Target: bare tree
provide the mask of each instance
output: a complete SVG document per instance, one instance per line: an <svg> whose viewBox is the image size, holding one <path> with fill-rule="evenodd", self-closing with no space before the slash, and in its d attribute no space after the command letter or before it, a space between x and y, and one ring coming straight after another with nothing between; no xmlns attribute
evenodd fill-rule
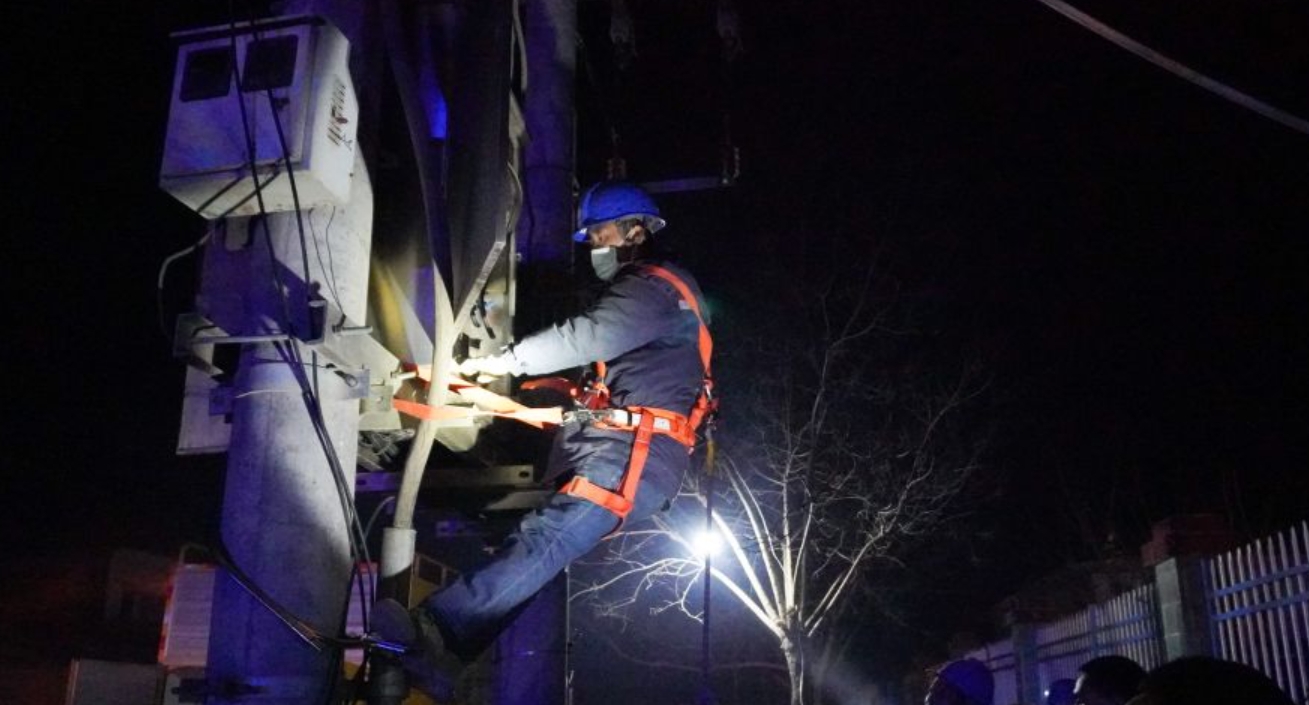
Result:
<svg viewBox="0 0 1309 705"><path fill-rule="evenodd" d="M942 531L965 504L957 501L977 467L981 444L967 408L986 388L976 368L926 361L938 356L897 310L896 299L874 299L869 280L850 290L833 289L817 301L790 337L775 331L737 349L750 351L727 361L737 378L716 472L712 523L726 550L712 561L712 578L773 635L788 670L792 705L814 700L805 688L822 685L851 642L855 599L876 567L892 567L903 553ZM574 595L607 616L627 620L633 605L647 605L651 613L673 610L698 619L704 564L692 537L705 526L707 495L703 477L691 482L671 511L655 518L652 527L628 533L613 541L603 560L609 572L575 589Z"/></svg>

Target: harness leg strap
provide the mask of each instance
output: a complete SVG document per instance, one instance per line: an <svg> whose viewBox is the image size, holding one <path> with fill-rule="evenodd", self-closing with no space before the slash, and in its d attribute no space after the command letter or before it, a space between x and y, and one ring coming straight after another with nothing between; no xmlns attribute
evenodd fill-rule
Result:
<svg viewBox="0 0 1309 705"><path fill-rule="evenodd" d="M583 476L575 476L560 489L561 493L587 500L608 510L618 518L618 524L609 535L618 532L622 527L634 504L644 466L648 458L651 440L654 433L654 416L648 413L643 415L635 431L632 452L617 491L611 491L593 483Z"/></svg>

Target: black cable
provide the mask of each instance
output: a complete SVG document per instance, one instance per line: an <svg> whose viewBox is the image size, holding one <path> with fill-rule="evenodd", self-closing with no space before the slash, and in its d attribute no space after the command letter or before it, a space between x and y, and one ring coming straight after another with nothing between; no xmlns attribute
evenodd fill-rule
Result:
<svg viewBox="0 0 1309 705"><path fill-rule="evenodd" d="M272 275L281 303L283 317L282 324L286 333L295 333L291 324L289 308L277 264L276 255L272 247L271 238L267 223L267 212L259 179L256 157L256 148L242 89L242 78L237 60L238 48L236 39L237 31L234 6L229 0L229 22L230 26L229 41L232 53L232 70L237 89L235 93L241 118L246 150L246 163L249 168L253 184L253 194L257 203L259 215L249 226L253 238L253 223L258 222L263 228L265 241L272 263Z"/></svg>
<svg viewBox="0 0 1309 705"><path fill-rule="evenodd" d="M345 650L344 646L336 645L331 654L331 659L327 670L328 676L323 685L321 698L316 699L324 705L332 705L337 688L343 672ZM347 606L344 612L348 612L348 599ZM342 618L342 624L346 623Z"/></svg>
<svg viewBox="0 0 1309 705"><path fill-rule="evenodd" d="M201 213L230 190L240 183L243 178L239 173L234 179L230 181L198 206L193 209L198 213Z"/></svg>
<svg viewBox="0 0 1309 705"><path fill-rule="evenodd" d="M215 220L220 220L227 217L237 209L246 204L259 193L270 185L280 175L280 171L275 167L271 175L264 182L260 183L256 180L254 189L243 197L213 218Z"/></svg>
<svg viewBox="0 0 1309 705"><path fill-rule="evenodd" d="M288 177L293 206L296 216L296 221L302 260L302 269L304 280L304 303L307 322L311 320L309 285L311 278L310 274L307 241L296 181L290 161L289 150L273 93L271 88L267 88L266 94Z"/></svg>
<svg viewBox="0 0 1309 705"><path fill-rule="evenodd" d="M357 514L351 500L341 464L329 437L325 421L322 416L318 396L313 392L318 382L307 379L303 363L298 361L295 342L289 341L284 344L274 344L301 386L302 396L317 438L325 453L346 521L352 564L349 584L359 586L363 627L366 633L368 629L367 605L370 598L366 593L366 581L359 577L358 568L360 561L360 545L366 557L366 542L358 539L360 528ZM335 668L331 671L330 686L323 701L329 702L339 674ZM350 589L347 589L345 602L342 607L343 613L348 614ZM315 378L317 373L316 352L313 364ZM343 627L347 620L341 619Z"/></svg>
<svg viewBox="0 0 1309 705"><path fill-rule="evenodd" d="M317 651L321 651L325 641L324 636L313 626L296 616L279 603L260 587L235 562L220 540L217 548L208 551L233 580L264 607L276 616L300 638Z"/></svg>
<svg viewBox="0 0 1309 705"><path fill-rule="evenodd" d="M279 269L278 258L272 246L272 236L268 229L268 210L263 198L263 189L259 182L258 164L255 160L254 136L250 128L250 118L241 89L242 81L240 65L237 60L237 35L236 10L228 0L230 32L229 40L232 45L232 70L237 82L237 104L241 110L241 126L246 142L246 162L254 182L254 195L259 207L259 221L263 228L263 238L271 260L272 278L278 292L284 330L295 336L295 329L291 322L291 309ZM340 469L340 462L323 421L321 405L304 377L304 366L295 344L288 344L283 353L284 360L288 360L309 408L310 420L326 455L339 493L342 488L343 473ZM278 134L283 150L283 160L287 169L287 177L292 189L293 204L296 208L297 222L301 215L298 196L283 133L270 89L268 96L274 119L278 124ZM351 559L357 560L359 552L351 535ZM309 270L305 266L306 307L308 307ZM350 532L351 510L346 509L347 532ZM304 226L300 225L301 246L304 246Z"/></svg>
<svg viewBox="0 0 1309 705"><path fill-rule="evenodd" d="M270 107L290 187L298 232L303 271L306 321L311 320L312 314L309 297L310 267L303 213L298 195L298 189L290 161L289 149L272 90L267 88L266 94ZM346 513L347 520L359 534L359 545L352 551L358 559L361 553L365 563L371 564L365 536L359 523L344 473L325 425L321 418L321 400L318 395L317 380L317 353L313 352L314 385L310 391L312 406L316 408L321 428L320 435L329 458L329 463L336 478L343 505L349 507ZM361 610L364 627L368 627L368 601L362 593L363 587L361 583ZM298 359L298 350L294 354Z"/></svg>
<svg viewBox="0 0 1309 705"><path fill-rule="evenodd" d="M242 81L236 59L236 25L234 8L229 0L231 34L230 38L233 54L233 70L238 88L237 93L247 150L247 159L255 184L254 194L257 201L266 244L271 260L272 273L282 309L284 329L294 336L289 306L267 223L267 211L258 179L254 140L249 123L249 118L240 88ZM288 345L284 354L299 372L297 376L310 411L311 420L325 451L339 491L344 491L343 502L348 496L343 471L321 415L321 405L315 392L303 377L303 362L295 345ZM305 278L306 318L311 316L308 307L308 284L309 277L307 253L302 217L296 184L289 158L289 151L270 88L267 95L283 155L283 161L291 189L297 220ZM351 522L358 527L358 519L352 507L346 507L347 531ZM355 537L351 536L352 558L358 558L360 552L355 543ZM363 555L368 557L365 545ZM257 41L257 32L252 32Z"/></svg>
<svg viewBox="0 0 1309 705"><path fill-rule="evenodd" d="M253 194L256 199L261 219L266 220L267 212L260 183L256 158L256 148L242 89L242 77L237 59L238 49L236 38L237 28L233 8L229 0L229 18L230 26L229 41L232 54L232 70L236 85L236 90L234 94L237 100L241 118L246 150L246 164L249 168L253 184ZM266 223L264 222L265 236L268 232Z"/></svg>
<svg viewBox="0 0 1309 705"><path fill-rule="evenodd" d="M360 525L357 509L354 505L343 469L331 443L324 420L322 424L321 436L331 449L329 461L347 522L347 530L351 538L352 567L351 583L358 583L362 626L368 631L368 607L371 603L370 586L375 593L375 587L360 574L359 566L361 554L365 565L372 565L367 546L367 531ZM311 357L313 376L313 400L317 407L318 414L321 419L321 397L318 392L318 360L316 350Z"/></svg>
<svg viewBox="0 0 1309 705"><path fill-rule="evenodd" d="M297 616L265 591L237 564L226 548L225 544L219 538L216 548L197 545L192 546L209 554L239 586L257 600L263 607L276 616L289 628L312 647L320 651L325 645L340 649L372 646L371 642L364 639L335 637L327 635L305 620Z"/></svg>
<svg viewBox="0 0 1309 705"><path fill-rule="evenodd" d="M323 418L317 378L317 351L312 354L313 385L306 390L306 402L317 427L317 432L328 456L329 463L335 479L348 525L347 532L355 532L357 536L352 535L352 554L356 561L361 557L366 564L372 565L367 546L367 539L355 510L346 478ZM310 267L303 213L298 195L298 189L290 161L289 149L279 114L274 106L271 112L289 182L296 219L304 279L305 313L307 322L312 316L309 297ZM368 598L365 579L359 579L362 618L366 630L368 625ZM271 107L276 105L271 88L265 92ZM299 359L299 351L291 344L290 349L294 359Z"/></svg>
<svg viewBox="0 0 1309 705"><path fill-rule="evenodd" d="M322 414L321 398L318 392L316 351L312 360L313 380L306 379L304 362L294 341L288 341L285 346L274 346L288 363L299 385L316 436L325 452L346 520L352 561L351 583L358 581L361 600L361 610L365 631L368 627L369 592L375 593L377 587L359 575L360 558L368 566L372 565L367 546L367 531L360 526L348 483ZM293 335L289 305L267 223L267 211L262 195L262 185L258 183L254 144L244 100L240 100L243 127L246 137L248 162L255 181L254 196L257 200L267 248L270 256L273 277L282 311L285 330ZM306 322L313 320L309 297L309 273L308 251L301 208L285 135L277 110L273 107L272 113L291 190L301 249L302 264L305 277L305 300ZM326 640L337 646L338 664L327 684L324 701L330 702L339 677L339 648L349 640ZM235 60L235 18L231 20L233 52ZM270 106L275 105L272 91L267 91ZM348 596L343 609L348 610L349 602ZM236 72L238 87L241 76Z"/></svg>
<svg viewBox="0 0 1309 705"><path fill-rule="evenodd" d="M298 617L274 599L237 565L220 538L216 544L218 549L192 544L187 545L210 555L236 583L315 651L321 651L325 648L332 648L335 662L330 670L331 675L326 685L323 701L330 704L339 682L345 648L363 648L364 653L360 668L350 688L351 695L343 703L355 703L362 676L368 665L373 643L366 639L328 637L308 622Z"/></svg>
<svg viewBox="0 0 1309 705"><path fill-rule="evenodd" d="M290 340L285 347L274 345L291 369L301 389L315 434L323 449L336 485L347 527L352 563L351 583L355 578L361 554L368 561L367 548L353 503L343 469L323 419L318 395L305 376L304 363L294 342ZM258 204L259 220L263 224L265 242L270 256L272 274L282 310L284 330L294 335L289 306L267 222L268 214L259 181L254 140L241 86L242 82L237 60L236 23L234 6L229 2L230 42L233 56L232 69L237 85L236 92L246 144L247 161L254 184L254 196ZM305 275L306 321L312 320L308 292L309 278L308 257L301 211L288 149L270 88L267 95L277 131L295 207ZM360 599L365 631L368 625L366 599ZM257 41L259 35L252 28L252 33ZM349 602L347 589L346 609Z"/></svg>
<svg viewBox="0 0 1309 705"><path fill-rule="evenodd" d="M314 393L310 380L305 375L303 361L299 361L295 344L287 343L284 349L280 344L276 346L293 371L302 389L302 397L305 402L316 435L325 452L346 520L350 543L352 560L358 562L362 556L366 563L372 564L367 552L366 540L350 495L350 489L341 464L328 433L318 397ZM364 613L364 625L367 629L367 608L366 604L361 607ZM314 370L316 375L317 366L315 353Z"/></svg>

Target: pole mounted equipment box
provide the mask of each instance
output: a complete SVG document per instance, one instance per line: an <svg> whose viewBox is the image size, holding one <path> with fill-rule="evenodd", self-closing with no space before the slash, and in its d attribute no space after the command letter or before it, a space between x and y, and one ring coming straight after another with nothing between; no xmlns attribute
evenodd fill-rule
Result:
<svg viewBox="0 0 1309 705"><path fill-rule="evenodd" d="M301 16L195 30L171 35L178 46L168 125L160 173L160 187L207 219L256 215L261 196L266 213L296 210L291 181L285 172L289 161L300 209L348 202L355 157L359 108L348 68L349 43L339 30L319 17Z"/></svg>

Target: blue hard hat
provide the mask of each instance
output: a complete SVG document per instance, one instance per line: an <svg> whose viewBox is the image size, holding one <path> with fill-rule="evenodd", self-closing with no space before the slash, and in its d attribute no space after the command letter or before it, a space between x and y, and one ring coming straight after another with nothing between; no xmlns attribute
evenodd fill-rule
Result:
<svg viewBox="0 0 1309 705"><path fill-rule="evenodd" d="M977 659L966 658L949 663L937 673L937 678L947 683L960 693L972 705L993 705L994 687L993 677L989 669Z"/></svg>
<svg viewBox="0 0 1309 705"><path fill-rule="evenodd" d="M586 190L582 196L578 213L578 229L574 234L574 241L581 242L587 240L587 229L598 224L629 217L641 217L649 231L653 233L663 228L667 223L660 215L659 208L650 195L638 186L627 182L607 181L597 183Z"/></svg>

